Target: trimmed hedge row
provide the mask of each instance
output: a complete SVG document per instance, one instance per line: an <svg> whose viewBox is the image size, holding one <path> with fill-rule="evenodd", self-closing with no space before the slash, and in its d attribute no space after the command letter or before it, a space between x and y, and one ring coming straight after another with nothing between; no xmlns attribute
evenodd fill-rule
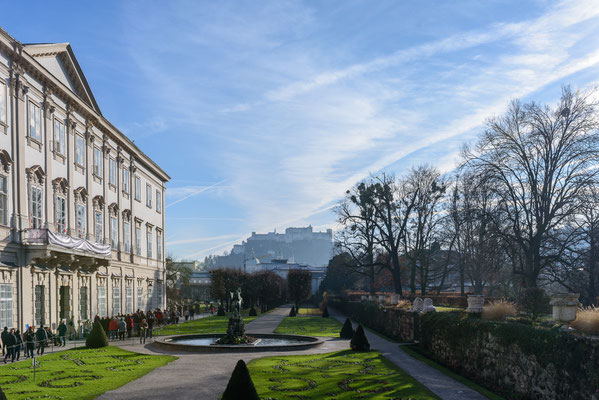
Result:
<svg viewBox="0 0 599 400"><path fill-rule="evenodd" d="M458 372L498 392L504 393L507 398L579 399L596 397L599 389L599 339L584 337L562 332L559 328L549 329L513 322L492 322L482 320L474 315L444 312L424 314L421 319L420 347L429 355Z"/></svg>
<svg viewBox="0 0 599 400"><path fill-rule="evenodd" d="M333 307L341 311L347 316L356 321L392 339L405 342L411 342L418 339L419 314L403 310L392 308L381 308L378 303L370 302L354 302L342 300L329 300L329 304Z"/></svg>

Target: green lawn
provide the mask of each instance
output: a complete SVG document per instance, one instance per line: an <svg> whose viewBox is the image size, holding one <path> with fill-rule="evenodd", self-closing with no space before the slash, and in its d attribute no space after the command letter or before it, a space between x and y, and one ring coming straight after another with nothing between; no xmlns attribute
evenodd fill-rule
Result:
<svg viewBox="0 0 599 400"><path fill-rule="evenodd" d="M453 307L439 306L435 306L437 312L448 312L461 311L465 311L465 308Z"/></svg>
<svg viewBox="0 0 599 400"><path fill-rule="evenodd" d="M153 334L159 336L163 336L185 334L224 333L226 332L230 315L220 317L215 315L213 316L207 317L183 323L169 325L156 329L154 329ZM243 315L244 314L248 315L245 309L242 314L243 316L243 320L246 324L257 317L250 317Z"/></svg>
<svg viewBox="0 0 599 400"><path fill-rule="evenodd" d="M274 332L276 333L328 337L338 337L342 326L337 320L331 317L327 318L319 317L286 317L279 325Z"/></svg>
<svg viewBox="0 0 599 400"><path fill-rule="evenodd" d="M322 316L322 310L321 312L319 308L308 308L300 307L299 310L298 314L300 315L313 316Z"/></svg>
<svg viewBox="0 0 599 400"><path fill-rule="evenodd" d="M269 357L252 360L248 365L252 379L261 398L292 399L322 399L326 398L345 399L409 399L413 400L436 399L439 398L405 372L395 366L376 351L364 352L344 351L313 355Z"/></svg>
<svg viewBox="0 0 599 400"><path fill-rule="evenodd" d="M105 392L119 387L146 374L154 369L165 365L178 358L171 356L162 356L139 354L123 350L117 347L111 346L99 349L77 348L43 356L37 358L38 363L34 382L32 360L27 360L0 366L0 386L10 400L41 398L72 399L92 399Z"/></svg>

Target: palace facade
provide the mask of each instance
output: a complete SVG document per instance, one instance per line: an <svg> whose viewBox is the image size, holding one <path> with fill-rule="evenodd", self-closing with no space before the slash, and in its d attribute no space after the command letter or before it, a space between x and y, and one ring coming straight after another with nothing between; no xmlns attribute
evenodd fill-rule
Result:
<svg viewBox="0 0 599 400"><path fill-rule="evenodd" d="M22 44L0 28L0 328L48 325L55 329L61 319L73 320L76 328L94 317L130 313L137 309L165 308L164 205L165 184L170 177L103 116L69 44Z"/></svg>

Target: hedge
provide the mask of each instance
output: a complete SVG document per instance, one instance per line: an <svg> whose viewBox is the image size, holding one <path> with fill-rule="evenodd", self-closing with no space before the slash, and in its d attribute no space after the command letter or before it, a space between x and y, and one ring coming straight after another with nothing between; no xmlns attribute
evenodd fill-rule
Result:
<svg viewBox="0 0 599 400"><path fill-rule="evenodd" d="M516 392L522 397L571 399L580 398L590 398L595 389L599 387L599 340L563 332L558 328L546 328L514 322L497 322L485 321L476 315L456 312L445 312L441 313L426 313L421 317L420 346L425 352L446 365L494 390L508 394ZM514 389L515 382L521 385Z"/></svg>

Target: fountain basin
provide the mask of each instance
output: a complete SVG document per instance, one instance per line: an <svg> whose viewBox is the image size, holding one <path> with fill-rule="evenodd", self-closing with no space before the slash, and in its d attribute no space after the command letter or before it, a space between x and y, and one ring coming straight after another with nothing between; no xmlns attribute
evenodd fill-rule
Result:
<svg viewBox="0 0 599 400"><path fill-rule="evenodd" d="M174 351L201 352L213 353L224 352L252 352L275 351L286 351L303 350L319 346L324 341L315 337L295 335L275 334L255 334L249 333L247 334L257 340L253 343L249 344L229 345L216 345L214 343L225 334L204 334L178 335L162 337L154 341L152 345L163 350Z"/></svg>

